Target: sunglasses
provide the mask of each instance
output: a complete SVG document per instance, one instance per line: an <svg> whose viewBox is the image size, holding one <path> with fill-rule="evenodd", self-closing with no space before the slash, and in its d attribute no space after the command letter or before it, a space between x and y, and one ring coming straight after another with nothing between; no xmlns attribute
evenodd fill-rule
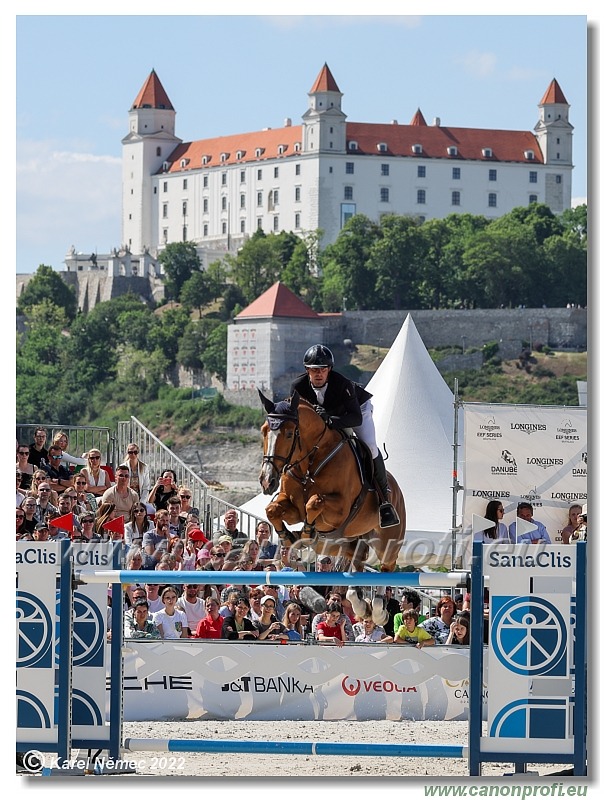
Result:
<svg viewBox="0 0 604 800"><path fill-rule="evenodd" d="M100 460L101 457L96 455L91 455L93 456L89 456L89 460Z"/></svg>
<svg viewBox="0 0 604 800"><path fill-rule="evenodd" d="M23 514L17 514L16 517L16 519L24 519L25 517L25 515Z"/></svg>
<svg viewBox="0 0 604 800"><path fill-rule="evenodd" d="M76 480L75 483L77 485L86 485L86 481L84 480Z"/></svg>
<svg viewBox="0 0 604 800"><path fill-rule="evenodd" d="M275 606L274 604L266 603L264 605L265 607L270 609L271 608L275 608Z"/></svg>
<svg viewBox="0 0 604 800"><path fill-rule="evenodd" d="M186 495L182 494L179 496L183 499L191 499L192 495Z"/></svg>
<svg viewBox="0 0 604 800"><path fill-rule="evenodd" d="M29 455L29 451L18 451L18 454L21 455Z"/></svg>
<svg viewBox="0 0 604 800"><path fill-rule="evenodd" d="M131 450L126 452L128 453L126 454L137 454L140 452L137 450Z"/></svg>
<svg viewBox="0 0 604 800"><path fill-rule="evenodd" d="M51 491L50 488L43 487L39 487L39 491L42 492L49 492Z"/></svg>
<svg viewBox="0 0 604 800"><path fill-rule="evenodd" d="M62 456L62 454L50 454L50 458L56 460L56 459L60 459Z"/></svg>
<svg viewBox="0 0 604 800"><path fill-rule="evenodd" d="M211 553L212 558L213 557L224 558L226 554L224 553Z"/></svg>

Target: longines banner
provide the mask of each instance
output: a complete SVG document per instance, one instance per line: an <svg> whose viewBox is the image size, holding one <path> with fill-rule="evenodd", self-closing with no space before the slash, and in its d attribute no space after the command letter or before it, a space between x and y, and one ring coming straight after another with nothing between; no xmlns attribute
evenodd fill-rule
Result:
<svg viewBox="0 0 604 800"><path fill-rule="evenodd" d="M569 507L574 504L581 506L587 502L588 457L587 442L587 409L582 407L525 406L473 404L464 404L464 440L465 444L463 530L466 540L471 540L472 514L484 516L489 500L500 500L505 508L504 522L508 528L515 520L517 504L522 501L530 502L534 510L534 518L545 525L553 543L561 543L561 531L567 523Z"/></svg>
<svg viewBox="0 0 604 800"><path fill-rule="evenodd" d="M129 722L180 718L230 720L238 719L255 720L466 720L468 713L469 648L437 646L421 649L406 645L352 645L341 648L315 645L285 645L186 640L161 642L126 640L124 660L124 719Z"/></svg>

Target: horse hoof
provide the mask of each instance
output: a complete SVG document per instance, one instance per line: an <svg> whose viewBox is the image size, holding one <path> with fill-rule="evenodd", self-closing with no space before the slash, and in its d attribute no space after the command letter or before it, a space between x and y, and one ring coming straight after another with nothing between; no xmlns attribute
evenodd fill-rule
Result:
<svg viewBox="0 0 604 800"><path fill-rule="evenodd" d="M372 618L376 625L383 625L389 620L389 612L384 607L384 597L381 595L376 595L373 600L372 607Z"/></svg>

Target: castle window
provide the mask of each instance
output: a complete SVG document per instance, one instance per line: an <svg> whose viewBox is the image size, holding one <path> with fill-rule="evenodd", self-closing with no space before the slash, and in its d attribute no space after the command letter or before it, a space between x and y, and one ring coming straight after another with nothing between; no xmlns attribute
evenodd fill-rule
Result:
<svg viewBox="0 0 604 800"><path fill-rule="evenodd" d="M203 213L208 213L208 198L204 198L203 201Z"/></svg>
<svg viewBox="0 0 604 800"><path fill-rule="evenodd" d="M488 206L491 208L496 208L497 206L497 195L494 193L489 193L488 198Z"/></svg>
<svg viewBox="0 0 604 800"><path fill-rule="evenodd" d="M187 190L188 186L188 181L187 179L183 179L183 190Z"/></svg>
<svg viewBox="0 0 604 800"><path fill-rule="evenodd" d="M165 202L162 206L162 216L163 218L167 218L168 216L168 204L166 203Z"/></svg>
<svg viewBox="0 0 604 800"><path fill-rule="evenodd" d="M274 168L274 178L278 178L279 176L279 167L277 166L275 167Z"/></svg>
<svg viewBox="0 0 604 800"><path fill-rule="evenodd" d="M262 192L258 192L257 195L257 206L261 207L263 204L263 194Z"/></svg>
<svg viewBox="0 0 604 800"><path fill-rule="evenodd" d="M418 165L417 170L417 177L420 178L425 178L426 176L426 166L424 165Z"/></svg>
<svg viewBox="0 0 604 800"><path fill-rule="evenodd" d="M163 192L166 193L168 192L168 183L169 182L165 181L163 183Z"/></svg>
<svg viewBox="0 0 604 800"><path fill-rule="evenodd" d="M222 186L226 186L227 184L227 174L228 173L225 172L221 173L221 184Z"/></svg>
<svg viewBox="0 0 604 800"><path fill-rule="evenodd" d="M345 186L344 189L344 199L347 200L352 200L353 198L353 187L351 186Z"/></svg>
<svg viewBox="0 0 604 800"><path fill-rule="evenodd" d="M461 196L459 191L453 191L452 193L451 200L451 204L454 206L460 206L461 202Z"/></svg>
<svg viewBox="0 0 604 800"><path fill-rule="evenodd" d="M225 211L227 210L227 197L225 196L224 195L221 199L221 208L224 212Z"/></svg>
<svg viewBox="0 0 604 800"><path fill-rule="evenodd" d="M274 232L279 231L279 218L280 217L276 216L273 219L273 230L276 231Z"/></svg>
<svg viewBox="0 0 604 800"><path fill-rule="evenodd" d="M301 189L298 185L296 188L295 186L295 202L300 202L301 200Z"/></svg>
<svg viewBox="0 0 604 800"><path fill-rule="evenodd" d="M457 167L453 167L455 168L452 168L452 179L455 180L460 180L461 178L461 168Z"/></svg>
<svg viewBox="0 0 604 800"><path fill-rule="evenodd" d="M425 204L426 202L426 192L424 189L420 189L418 190L417 191L417 204Z"/></svg>
<svg viewBox="0 0 604 800"><path fill-rule="evenodd" d="M535 185L538 181L538 173L535 171L530 171L529 174L529 182L531 183L535 183Z"/></svg>
<svg viewBox="0 0 604 800"><path fill-rule="evenodd" d="M296 213L295 216L295 227L296 229L300 229L301 225L301 217L300 213Z"/></svg>
<svg viewBox="0 0 604 800"><path fill-rule="evenodd" d="M389 202L389 188L385 187L381 187L380 190L380 202L387 203Z"/></svg>
<svg viewBox="0 0 604 800"><path fill-rule="evenodd" d="M354 162L346 162L345 170L346 174L354 174Z"/></svg>
<svg viewBox="0 0 604 800"><path fill-rule="evenodd" d="M497 180L497 170L495 169L490 169L489 172L488 178L490 182L498 181Z"/></svg>
<svg viewBox="0 0 604 800"><path fill-rule="evenodd" d="M530 194L532 195L529 195L529 203L534 203L538 202L538 196L534 194Z"/></svg>
<svg viewBox="0 0 604 800"><path fill-rule="evenodd" d="M384 176L389 176L389 164L381 164L381 175Z"/></svg>
<svg viewBox="0 0 604 800"><path fill-rule="evenodd" d="M298 176L301 174L301 166L298 162L295 166L295 175Z"/></svg>

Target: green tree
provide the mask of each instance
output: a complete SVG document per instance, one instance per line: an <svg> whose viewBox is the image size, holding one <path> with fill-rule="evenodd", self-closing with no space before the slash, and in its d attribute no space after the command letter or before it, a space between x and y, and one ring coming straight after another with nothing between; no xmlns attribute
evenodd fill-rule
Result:
<svg viewBox="0 0 604 800"><path fill-rule="evenodd" d="M186 281L190 279L193 273L201 270L201 265L195 245L191 242L175 242L167 245L159 255L159 260L163 267L165 275L165 284L166 298L179 301L182 288Z"/></svg>
<svg viewBox="0 0 604 800"><path fill-rule="evenodd" d="M251 303L278 280L282 265L274 235L266 236L262 230L258 230L242 247L236 258L225 256L225 262L229 269L230 277L239 288L247 304Z"/></svg>
<svg viewBox="0 0 604 800"><path fill-rule="evenodd" d="M201 369L205 367L204 356L204 352L207 345L208 339L213 330L220 324L215 320L202 319L197 321L191 321L184 330L179 345L177 358L179 363L189 369Z"/></svg>
<svg viewBox="0 0 604 800"><path fill-rule="evenodd" d="M341 231L336 241L326 248L323 257L323 284L322 289L323 307L328 311L338 311L345 307L349 309L366 309L375 307L375 275L366 267L375 241L381 236L380 228L365 215L359 214L350 218Z"/></svg>
<svg viewBox="0 0 604 800"><path fill-rule="evenodd" d="M203 272L194 272L188 280L183 284L180 296L181 302L190 309L197 309L201 317L203 307L214 299L215 288L207 274Z"/></svg>
<svg viewBox="0 0 604 800"><path fill-rule="evenodd" d="M418 288L420 269L424 258L425 242L420 233L418 221L410 216L388 215L381 220L381 237L374 241L367 263L367 268L373 273L375 282L375 302L377 308L386 309L417 308L419 304L419 293Z"/></svg>
<svg viewBox="0 0 604 800"><path fill-rule="evenodd" d="M170 365L175 364L177 356L180 339L190 320L189 314L187 310L183 308L169 308L164 310L159 319L159 324L151 331L150 338L154 350L159 350L167 360Z"/></svg>
<svg viewBox="0 0 604 800"><path fill-rule="evenodd" d="M38 305L45 300L49 300L55 305L63 309L68 320L72 320L75 316L77 311L77 302L74 290L65 283L59 274L49 266L41 264L35 274L29 281L20 296L17 305L19 313L27 315L32 307Z"/></svg>
<svg viewBox="0 0 604 800"><path fill-rule="evenodd" d="M211 332L208 336L203 354L204 367L210 372L216 375L222 382L226 382L227 370L227 347L228 327L226 323L220 323Z"/></svg>

